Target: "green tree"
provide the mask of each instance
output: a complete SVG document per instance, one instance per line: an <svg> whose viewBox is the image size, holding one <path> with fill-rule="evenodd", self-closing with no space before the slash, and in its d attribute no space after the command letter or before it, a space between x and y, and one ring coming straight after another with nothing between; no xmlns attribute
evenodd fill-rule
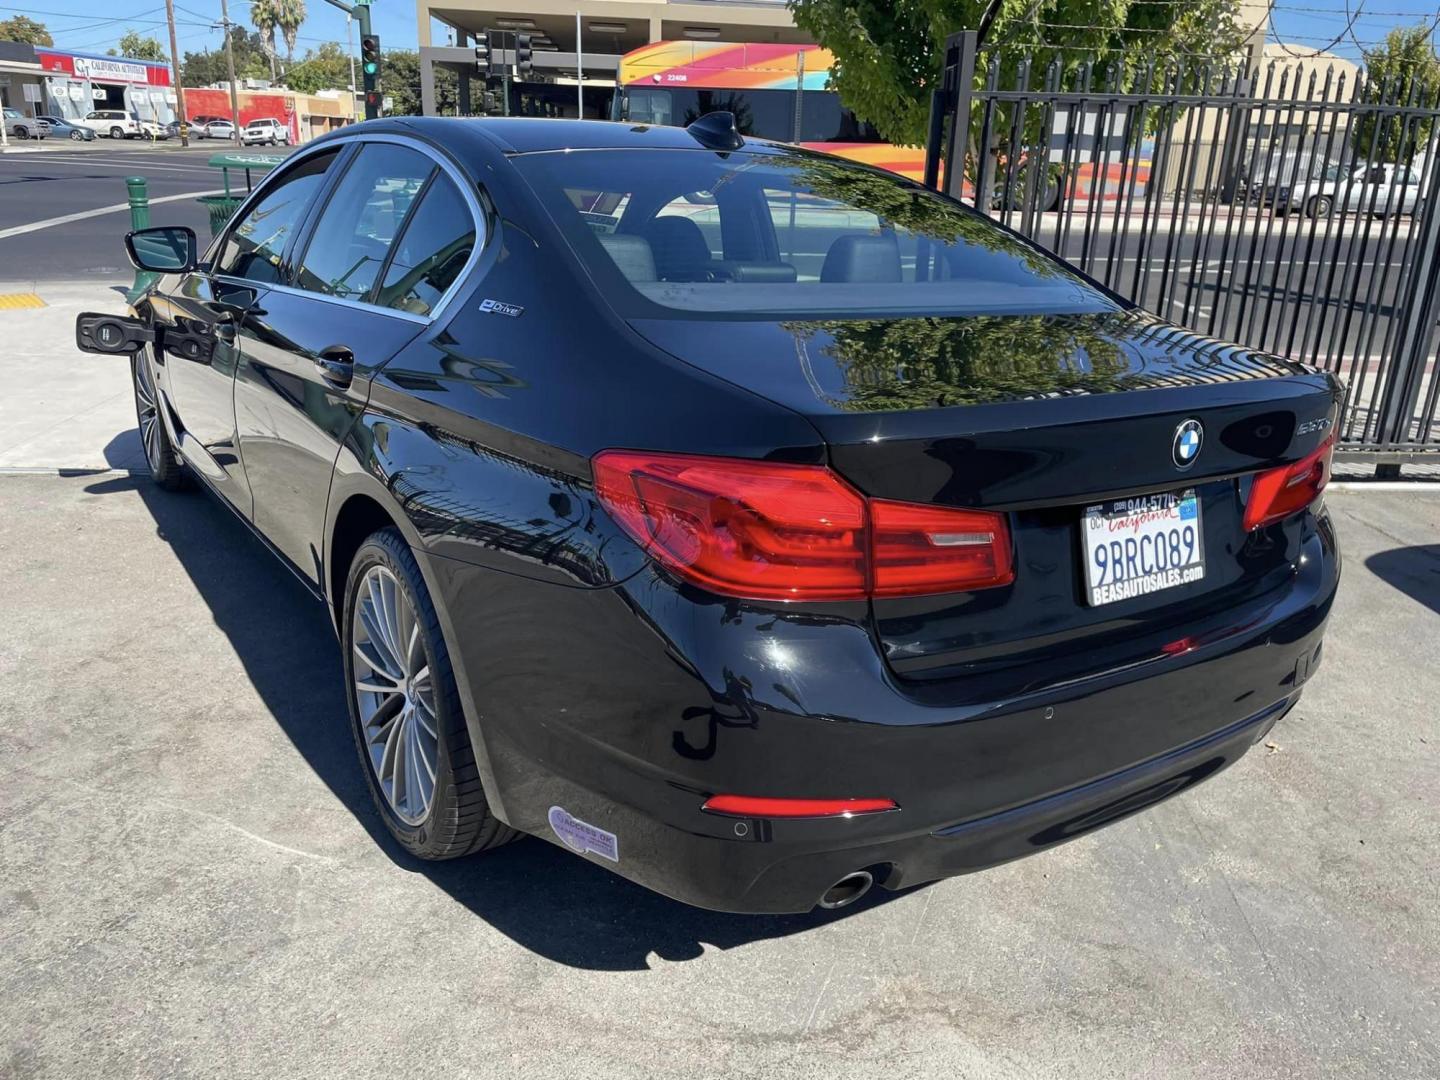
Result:
<svg viewBox="0 0 1440 1080"><path fill-rule="evenodd" d="M280 16L278 0L255 0L251 5L251 20L258 32L265 54L269 58L272 77L275 71L276 41L275 35Z"/></svg>
<svg viewBox="0 0 1440 1080"><path fill-rule="evenodd" d="M288 68L282 80L287 87L302 93L312 93L327 89L347 89L350 84L350 58L342 46L334 42L324 42L318 49L308 50L302 59Z"/></svg>
<svg viewBox="0 0 1440 1080"><path fill-rule="evenodd" d="M268 77L269 63L259 35L235 24L230 31L232 49L234 53L237 79ZM192 87L201 87L228 81L229 77L224 46L217 49L186 53L181 66L183 84Z"/></svg>
<svg viewBox="0 0 1440 1080"><path fill-rule="evenodd" d="M1422 24L1415 27L1391 29L1382 46L1363 52L1368 79L1367 97L1371 100L1414 104L1434 108L1436 92L1440 87L1440 60L1431 41L1431 26ZM1394 162L1411 160L1421 146L1428 146L1434 123L1434 115L1404 117L1397 115L1382 118L1373 112L1364 112L1355 119L1352 138L1356 160L1373 160Z"/></svg>
<svg viewBox="0 0 1440 1080"><path fill-rule="evenodd" d="M421 115L421 102L420 60L417 51L400 49L385 51L381 71L381 89L383 94L392 99L389 115ZM458 77L452 69L437 65L435 70L437 109L441 115L454 115L458 107ZM478 95L483 89L477 81L472 81L472 93Z"/></svg>
<svg viewBox="0 0 1440 1080"><path fill-rule="evenodd" d="M8 19L0 20L0 41L11 41L43 46L53 46L53 38L44 24L31 19L23 15L18 15Z"/></svg>
<svg viewBox="0 0 1440 1080"><path fill-rule="evenodd" d="M154 61L163 61L167 59L164 48L159 41L136 30L127 28L118 43L118 48L107 49L107 55Z"/></svg>
<svg viewBox="0 0 1440 1080"><path fill-rule="evenodd" d="M274 0L275 25L279 28L286 43L287 61L293 60L295 44L299 29L305 20L307 12L304 0Z"/></svg>
<svg viewBox="0 0 1440 1080"><path fill-rule="evenodd" d="M845 104L890 141L902 145L922 145L927 133L930 92L940 79L946 37L955 31L977 28L989 0L789 0L795 21L836 56L831 82ZM984 79L983 60L999 59L1002 85L1013 85L1021 55L1029 56L1032 86L1055 61L1065 76L1072 76L1090 52L1120 63L1142 63L1153 61L1162 72L1168 62L1201 56L1226 58L1235 57L1246 35L1237 15L1239 0L1001 0L976 80Z"/></svg>

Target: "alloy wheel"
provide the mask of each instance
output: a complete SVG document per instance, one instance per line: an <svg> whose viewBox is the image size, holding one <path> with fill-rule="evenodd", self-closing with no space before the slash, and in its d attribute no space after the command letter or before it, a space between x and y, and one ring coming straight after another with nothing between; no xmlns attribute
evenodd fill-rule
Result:
<svg viewBox="0 0 1440 1080"><path fill-rule="evenodd" d="M439 752L438 721L431 671L425 655L418 620L394 573L383 565L371 566L359 583L352 615L352 645L357 662L352 672L364 742L379 788L391 809L405 824L418 825L426 819L434 799Z"/></svg>
<svg viewBox="0 0 1440 1080"><path fill-rule="evenodd" d="M161 435L156 393L148 362L142 352L135 359L135 387L138 424L147 461L153 473L158 472L162 464L160 439Z"/></svg>

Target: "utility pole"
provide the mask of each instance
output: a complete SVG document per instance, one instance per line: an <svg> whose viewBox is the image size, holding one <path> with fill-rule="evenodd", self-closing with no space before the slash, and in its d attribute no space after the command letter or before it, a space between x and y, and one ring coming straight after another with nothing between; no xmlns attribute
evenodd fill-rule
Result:
<svg viewBox="0 0 1440 1080"><path fill-rule="evenodd" d="M166 7L172 65L172 72L175 88L179 125L178 129L182 147L188 147L188 122L184 102L184 94L181 77L181 69L178 54L173 0L166 0Z"/></svg>
<svg viewBox="0 0 1440 1080"><path fill-rule="evenodd" d="M577 7L575 18L576 34L577 84L577 119L584 119L583 107L583 78L584 80L581 14Z"/></svg>
<svg viewBox="0 0 1440 1080"><path fill-rule="evenodd" d="M240 133L238 98L231 29L232 25L228 18L228 9L227 0L221 0L222 16L222 25L224 33L229 85L229 93L232 116L232 123L237 141Z"/></svg>

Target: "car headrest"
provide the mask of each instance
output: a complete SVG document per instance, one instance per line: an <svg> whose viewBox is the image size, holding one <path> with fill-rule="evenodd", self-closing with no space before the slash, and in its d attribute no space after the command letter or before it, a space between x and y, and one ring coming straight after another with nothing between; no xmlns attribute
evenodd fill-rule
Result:
<svg viewBox="0 0 1440 1080"><path fill-rule="evenodd" d="M694 280L708 270L712 261L710 249L699 226L691 219L679 216L664 216L653 219L645 228L645 235L651 245L656 270L660 278L667 280Z"/></svg>
<svg viewBox="0 0 1440 1080"><path fill-rule="evenodd" d="M857 234L841 236L831 244L822 266L821 282L900 282L902 278L898 244L892 232L879 235Z"/></svg>
<svg viewBox="0 0 1440 1080"><path fill-rule="evenodd" d="M729 272L730 280L739 283L795 283L798 279L798 273L793 265L781 263L744 262L728 261L721 265Z"/></svg>
<svg viewBox="0 0 1440 1080"><path fill-rule="evenodd" d="M608 254L625 277L632 282L653 282L657 280L656 267L650 244L645 238L632 234L598 234L598 238Z"/></svg>

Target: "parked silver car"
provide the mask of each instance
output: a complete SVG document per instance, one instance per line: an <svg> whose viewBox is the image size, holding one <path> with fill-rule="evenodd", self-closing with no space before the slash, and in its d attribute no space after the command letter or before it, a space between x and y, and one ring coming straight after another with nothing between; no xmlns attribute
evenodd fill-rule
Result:
<svg viewBox="0 0 1440 1080"><path fill-rule="evenodd" d="M1311 218L1327 218L1339 207L1345 211L1383 216L1390 214L1414 214L1420 201L1419 175L1410 165L1389 163L1377 163L1372 165L1363 164L1346 168L1336 166L1328 170L1323 178L1277 189L1275 200L1275 213L1302 212Z"/></svg>
<svg viewBox="0 0 1440 1080"><path fill-rule="evenodd" d="M73 141L93 141L96 137L95 132L91 129L57 116L51 115L42 115L37 118L43 121L49 125L49 135L57 138L67 138Z"/></svg>
<svg viewBox="0 0 1440 1080"><path fill-rule="evenodd" d="M3 112L3 121L6 135L12 138L22 140L31 138L44 139L49 135L49 125L43 120L27 116L15 108L4 107Z"/></svg>

